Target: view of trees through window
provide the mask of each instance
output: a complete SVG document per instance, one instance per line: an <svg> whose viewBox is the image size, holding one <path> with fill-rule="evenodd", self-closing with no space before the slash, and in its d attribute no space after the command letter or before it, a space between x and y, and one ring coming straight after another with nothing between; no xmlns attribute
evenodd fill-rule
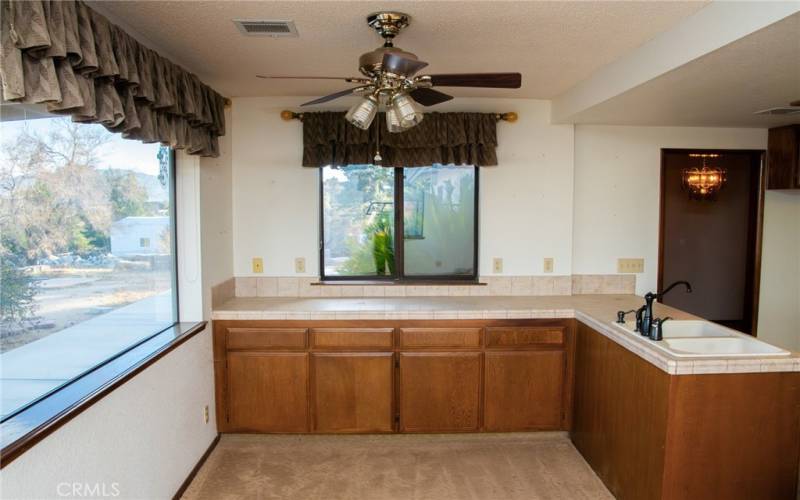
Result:
<svg viewBox="0 0 800 500"><path fill-rule="evenodd" d="M174 284L171 151L159 145L128 141L98 125L72 123L68 118L48 117L0 122L1 151L0 162L0 261L2 268L0 306L0 361L2 365L2 412L3 416L143 339L175 323Z"/></svg>
<svg viewBox="0 0 800 500"><path fill-rule="evenodd" d="M439 166L396 169L370 165L351 165L344 167L327 167L322 170L323 261L324 278L398 278L409 277L454 279L475 277L475 244L477 169L473 166ZM395 232L395 207L400 205L400 196L403 204L403 233L398 242ZM403 247L403 272L401 277L397 247ZM400 192L395 192L395 176L402 176Z"/></svg>

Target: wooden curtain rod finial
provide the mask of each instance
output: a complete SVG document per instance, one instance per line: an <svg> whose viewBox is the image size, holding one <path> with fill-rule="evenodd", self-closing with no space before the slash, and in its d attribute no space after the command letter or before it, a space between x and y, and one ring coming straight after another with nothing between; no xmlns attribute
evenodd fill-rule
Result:
<svg viewBox="0 0 800 500"><path fill-rule="evenodd" d="M518 119L518 114L515 112L506 112L508 113L503 113L498 115L498 119L501 120L506 121L510 123L515 123Z"/></svg>
<svg viewBox="0 0 800 500"><path fill-rule="evenodd" d="M280 114L281 118L285 121L289 121L295 119L301 120L302 122L302 113L297 113L287 110L283 110Z"/></svg>

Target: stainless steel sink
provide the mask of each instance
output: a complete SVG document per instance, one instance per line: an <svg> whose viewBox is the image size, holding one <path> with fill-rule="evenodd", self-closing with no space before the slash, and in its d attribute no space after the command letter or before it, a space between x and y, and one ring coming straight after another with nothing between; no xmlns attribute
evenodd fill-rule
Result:
<svg viewBox="0 0 800 500"><path fill-rule="evenodd" d="M652 341L635 331L635 325L632 321L622 324L614 323L616 327L630 334L646 340L655 347L675 357L682 358L788 356L790 352L771 345L744 334L711 322L702 320L671 320L664 323L663 328L663 341Z"/></svg>

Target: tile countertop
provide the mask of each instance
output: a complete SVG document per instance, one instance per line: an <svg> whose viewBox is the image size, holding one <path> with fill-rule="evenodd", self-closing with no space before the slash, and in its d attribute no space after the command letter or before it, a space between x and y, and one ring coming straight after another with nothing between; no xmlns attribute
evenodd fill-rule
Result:
<svg viewBox="0 0 800 500"><path fill-rule="evenodd" d="M612 323L616 317L616 311L638 308L643 302L643 298L633 295L575 295L575 296L439 297L353 298L233 298L214 309L211 320L407 320L430 319L494 319L575 318L669 374L686 374L737 373L800 371L800 353L779 357L745 358L720 357L697 359L684 359L672 357L651 345L652 341L620 331ZM653 313L658 317L669 315L676 319L699 319L692 315L656 302Z"/></svg>

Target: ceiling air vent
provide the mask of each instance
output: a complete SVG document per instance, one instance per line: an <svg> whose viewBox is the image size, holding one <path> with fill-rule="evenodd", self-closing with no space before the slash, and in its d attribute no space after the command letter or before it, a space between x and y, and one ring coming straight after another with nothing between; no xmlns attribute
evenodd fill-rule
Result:
<svg viewBox="0 0 800 500"><path fill-rule="evenodd" d="M242 34L248 36L290 37L299 37L294 21L288 20L255 20L233 19L234 23Z"/></svg>

